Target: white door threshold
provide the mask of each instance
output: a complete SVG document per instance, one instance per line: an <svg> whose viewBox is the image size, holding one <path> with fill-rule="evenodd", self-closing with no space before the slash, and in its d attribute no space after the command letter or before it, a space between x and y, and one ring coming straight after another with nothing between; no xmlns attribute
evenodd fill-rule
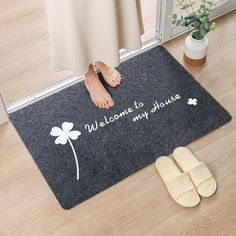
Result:
<svg viewBox="0 0 236 236"><path fill-rule="evenodd" d="M52 95L52 94L64 89L75 84L84 80L84 76L76 76L74 75L60 81L52 85L40 90L35 92L31 95L25 96L12 102L7 105L7 111L9 114L20 109L29 105L48 96ZM130 52L126 50L122 50L121 55L121 62L125 61L152 48L161 44L160 40L156 38L153 39L148 41L143 44L141 49L134 51Z"/></svg>

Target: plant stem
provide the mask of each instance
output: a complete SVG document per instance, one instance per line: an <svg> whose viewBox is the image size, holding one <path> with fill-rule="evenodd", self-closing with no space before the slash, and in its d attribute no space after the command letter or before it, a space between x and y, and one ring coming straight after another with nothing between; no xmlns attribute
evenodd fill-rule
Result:
<svg viewBox="0 0 236 236"><path fill-rule="evenodd" d="M212 4L210 9L208 10L212 10L211 9L214 4L214 0L212 0Z"/></svg>
<svg viewBox="0 0 236 236"><path fill-rule="evenodd" d="M77 180L79 180L79 168L78 159L73 145L70 139L68 137L68 141L72 149L74 155L76 166L77 176Z"/></svg>
<svg viewBox="0 0 236 236"><path fill-rule="evenodd" d="M185 6L182 4L184 0L180 2L181 1L177 0L178 3L183 7ZM183 9L186 10L186 11L189 17L190 14L188 10L186 9L188 8Z"/></svg>
<svg viewBox="0 0 236 236"><path fill-rule="evenodd" d="M182 4L184 0L181 1L181 2L178 0L177 1L182 7L183 9L184 5ZM187 9L186 7L185 9L187 13L189 17L190 15L190 14L188 10ZM188 26L188 30L190 30L189 24Z"/></svg>
<svg viewBox="0 0 236 236"><path fill-rule="evenodd" d="M193 5L192 7L193 2L192 4L191 0L189 0L190 5L193 13L194 12Z"/></svg>

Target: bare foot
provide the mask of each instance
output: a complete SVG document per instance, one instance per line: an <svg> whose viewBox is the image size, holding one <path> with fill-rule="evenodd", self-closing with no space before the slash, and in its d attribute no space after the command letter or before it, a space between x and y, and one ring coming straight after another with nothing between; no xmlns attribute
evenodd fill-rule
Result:
<svg viewBox="0 0 236 236"><path fill-rule="evenodd" d="M111 67L110 67L102 62L98 61L99 62L95 62L95 63L97 67L101 72L105 80L109 85L113 87L117 87L121 82L122 78L121 79L121 75L115 68Z"/></svg>
<svg viewBox="0 0 236 236"><path fill-rule="evenodd" d="M113 106L114 104L114 103L110 95L106 90L99 79L93 68L92 63L89 67L89 68L85 75L85 85L87 89L90 94L91 99L96 106L100 108L104 108L107 109Z"/></svg>

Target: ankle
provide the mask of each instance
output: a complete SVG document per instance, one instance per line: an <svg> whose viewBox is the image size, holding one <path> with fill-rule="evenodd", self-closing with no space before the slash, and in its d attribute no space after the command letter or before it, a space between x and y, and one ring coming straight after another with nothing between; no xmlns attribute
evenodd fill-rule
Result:
<svg viewBox="0 0 236 236"><path fill-rule="evenodd" d="M100 70L100 69L104 69L108 67L106 64L100 61L96 61L98 62L95 62L96 67Z"/></svg>
<svg viewBox="0 0 236 236"><path fill-rule="evenodd" d="M85 74L85 78L91 77L91 75L93 75L95 73L94 70L93 66L94 65L90 64L86 73Z"/></svg>

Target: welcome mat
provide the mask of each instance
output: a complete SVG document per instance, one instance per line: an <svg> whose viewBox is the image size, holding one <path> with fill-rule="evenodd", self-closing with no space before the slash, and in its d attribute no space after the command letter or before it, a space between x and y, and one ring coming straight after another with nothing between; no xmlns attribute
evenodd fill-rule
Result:
<svg viewBox="0 0 236 236"><path fill-rule="evenodd" d="M154 162L157 157L171 153L177 146L183 146L229 121L232 116L204 89L192 77L163 47L159 46L120 64L118 68L124 78L122 83L117 89L107 87L115 102L115 106L108 110L102 110L97 108L92 104L83 82L77 84L11 114L10 118L15 127L39 168L58 200L63 208L68 209L102 191L142 168Z"/></svg>

